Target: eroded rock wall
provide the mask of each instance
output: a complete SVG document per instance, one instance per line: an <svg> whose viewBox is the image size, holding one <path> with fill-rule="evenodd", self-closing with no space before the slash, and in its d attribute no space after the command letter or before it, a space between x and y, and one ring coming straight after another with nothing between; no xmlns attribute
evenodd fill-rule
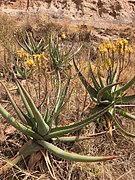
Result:
<svg viewBox="0 0 135 180"><path fill-rule="evenodd" d="M135 14L135 0L8 0L2 1L0 1L1 10L2 9L8 9L13 8L11 9L26 10L33 11L39 13L46 13L53 17L57 19L68 18L72 19L73 20L79 20L93 23L93 25L96 23L111 23L130 24L134 24Z"/></svg>

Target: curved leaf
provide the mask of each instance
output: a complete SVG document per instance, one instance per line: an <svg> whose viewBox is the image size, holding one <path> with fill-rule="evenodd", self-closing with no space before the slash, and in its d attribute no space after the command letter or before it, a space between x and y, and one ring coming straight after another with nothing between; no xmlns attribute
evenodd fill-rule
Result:
<svg viewBox="0 0 135 180"><path fill-rule="evenodd" d="M121 97L120 99L121 100L117 102L117 104L126 103L133 102L135 99L135 93L134 95L126 96Z"/></svg>
<svg viewBox="0 0 135 180"><path fill-rule="evenodd" d="M14 109L17 114L22 122L25 124L26 124L26 120L24 116L14 101L11 95L5 85L1 82L1 83L5 89L9 98Z"/></svg>
<svg viewBox="0 0 135 180"><path fill-rule="evenodd" d="M63 150L48 142L44 141L39 141L37 142L50 152L56 156L60 158L69 160L73 161L82 162L94 162L103 161L119 158L123 157L121 156L101 156L97 157L99 156L95 157L86 155L81 155L74 153L70 153Z"/></svg>
<svg viewBox="0 0 135 180"><path fill-rule="evenodd" d="M42 116L36 107L32 99L28 93L18 80L17 81L18 87L19 85L22 90L28 103L35 118L35 121L36 119L38 126L37 124L37 129L39 134L44 136L45 135L48 133L49 129L49 127L44 120Z"/></svg>
<svg viewBox="0 0 135 180"><path fill-rule="evenodd" d="M107 133L107 131L104 131L104 132L93 134L92 134L88 136L76 136L62 137L57 138L56 141L69 142L78 142L79 141L92 139L98 137Z"/></svg>
<svg viewBox="0 0 135 180"><path fill-rule="evenodd" d="M100 84L101 88L105 87L105 86L102 80L99 70L98 69L97 74Z"/></svg>
<svg viewBox="0 0 135 180"><path fill-rule="evenodd" d="M96 120L100 117L105 113L107 112L110 107L114 105L114 103L112 103L100 111L97 112L93 114L88 118L80 122L76 123L75 124L63 127L53 128L49 134L44 137L44 139L50 139L50 138L63 136L63 135L68 133L73 132L82 128L92 122Z"/></svg>
<svg viewBox="0 0 135 180"><path fill-rule="evenodd" d="M115 82L119 79L118 78L120 72L119 69L119 65L118 64L112 76L112 80L111 83L117 83ZM114 87L116 86L112 87L111 92L113 93L115 91L116 87Z"/></svg>
<svg viewBox="0 0 135 180"><path fill-rule="evenodd" d="M125 110L118 108L116 108L116 113L118 113L118 114L130 119L135 120L135 115L129 113Z"/></svg>
<svg viewBox="0 0 135 180"><path fill-rule="evenodd" d="M124 130L121 126L117 121L118 120L114 119L115 125L120 132L125 135L129 137L135 138L135 134L132 134Z"/></svg>
<svg viewBox="0 0 135 180"><path fill-rule="evenodd" d="M26 126L18 122L4 109L1 105L0 103L0 113L8 122L9 123L18 130L24 134L32 137L35 139L43 139L40 135L36 133L32 130L31 130L29 126Z"/></svg>
<svg viewBox="0 0 135 180"><path fill-rule="evenodd" d="M91 96L95 98L96 98L97 94L97 91L90 85L82 74L79 70L73 58L73 62L76 70L81 81L86 89L90 95Z"/></svg>
<svg viewBox="0 0 135 180"><path fill-rule="evenodd" d="M97 95L97 99L99 103L103 103L108 102L106 103L110 102L107 100L103 100L102 102L101 98L107 93L109 92L107 91L110 91L112 87L117 85L118 84L120 83L113 83L115 84L111 84L106 86L99 91ZM112 98L110 97L112 96L108 97L108 99ZM107 94L108 96L110 95L108 94ZM104 99L105 99L105 98L104 97Z"/></svg>
<svg viewBox="0 0 135 180"><path fill-rule="evenodd" d="M93 73L91 65L91 61L89 64L90 70L90 75L94 86L97 91L99 91L101 88L98 83Z"/></svg>
<svg viewBox="0 0 135 180"><path fill-rule="evenodd" d="M24 115L24 113L20 110L24 116L28 123L28 124L32 126L32 128L36 127L36 122L34 116L28 103L19 85L18 84L17 82L16 84L18 88L18 92L19 91L21 97L24 104L24 105L29 117L28 118L27 120L26 115Z"/></svg>
<svg viewBox="0 0 135 180"><path fill-rule="evenodd" d="M112 94L113 96L117 95L118 96L119 95L132 86L135 82L135 77L133 77L129 82L119 89L113 92Z"/></svg>

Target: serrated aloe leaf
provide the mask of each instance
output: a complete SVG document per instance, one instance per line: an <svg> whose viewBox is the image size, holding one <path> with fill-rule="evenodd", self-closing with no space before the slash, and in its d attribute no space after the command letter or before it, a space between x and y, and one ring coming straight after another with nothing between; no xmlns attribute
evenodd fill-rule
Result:
<svg viewBox="0 0 135 180"><path fill-rule="evenodd" d="M86 89L90 95L91 96L95 98L96 98L97 94L97 91L90 85L82 74L79 70L73 58L73 62L76 70L81 81Z"/></svg>
<svg viewBox="0 0 135 180"><path fill-rule="evenodd" d="M98 83L93 73L91 65L91 61L89 64L90 70L90 75L94 86L97 91L99 91L101 88Z"/></svg>
<svg viewBox="0 0 135 180"><path fill-rule="evenodd" d="M104 132L93 134L92 134L88 136L76 136L62 137L57 138L56 141L65 142L74 142L86 140L92 139L98 137L107 133L105 130Z"/></svg>
<svg viewBox="0 0 135 180"><path fill-rule="evenodd" d="M48 125L48 123L50 116L48 108L47 108L44 116L44 120Z"/></svg>
<svg viewBox="0 0 135 180"><path fill-rule="evenodd" d="M34 116L37 123L37 130L39 134L43 136L47 134L49 130L49 127L45 122L42 116L36 107L32 99L28 93L25 89L18 80L17 82L18 84L22 90L27 101L29 105Z"/></svg>
<svg viewBox="0 0 135 180"><path fill-rule="evenodd" d="M124 130L121 126L117 121L115 118L114 121L115 125L120 132L125 135L129 137L135 138L135 134L132 134Z"/></svg>
<svg viewBox="0 0 135 180"><path fill-rule="evenodd" d="M45 141L39 141L37 142L50 152L56 156L60 158L73 161L82 162L93 162L104 161L114 159L122 157L120 156L100 156L98 157L97 155L97 157L85 155L81 155L74 153L70 153L65 151L50 143Z"/></svg>
<svg viewBox="0 0 135 180"><path fill-rule="evenodd" d="M33 129L31 130L36 130L37 125L37 121L36 123L35 119L30 119L30 117L28 117L20 108L20 110L25 118L27 122L27 124Z"/></svg>
<svg viewBox="0 0 135 180"><path fill-rule="evenodd" d="M6 91L9 98L14 109L21 121L25 124L26 124L26 120L22 113L14 101L11 95L5 85L1 82Z"/></svg>
<svg viewBox="0 0 135 180"><path fill-rule="evenodd" d="M24 45L17 40L16 40L18 44L19 44L22 49L29 53L30 50Z"/></svg>
<svg viewBox="0 0 135 180"><path fill-rule="evenodd" d="M30 54L34 53L33 52L33 51L30 47L26 41L24 37L24 34L21 34L21 38L23 42L20 42L18 39L16 40L21 47L27 52Z"/></svg>
<svg viewBox="0 0 135 180"><path fill-rule="evenodd" d="M71 78L68 78L66 85L64 87L62 92L59 97L58 101L56 105L56 113L60 107L61 108L62 105L64 101L65 97L66 96L69 85L70 81Z"/></svg>
<svg viewBox="0 0 135 180"><path fill-rule="evenodd" d="M105 86L102 80L99 70L98 69L97 74L100 84L101 88L105 87Z"/></svg>
<svg viewBox="0 0 135 180"><path fill-rule="evenodd" d="M116 103L118 104L120 104L123 103L121 104L126 103L133 102L135 99L135 93L134 95L128 96L124 96L119 99L121 100Z"/></svg>
<svg viewBox="0 0 135 180"><path fill-rule="evenodd" d="M27 49L27 53L28 52L31 54L35 53L34 52L32 48L31 46L30 48L30 46L27 42L24 37L24 35L22 35L22 38L23 42L25 45ZM28 38L27 36L26 38ZM27 34L26 33L26 35L27 35Z"/></svg>
<svg viewBox="0 0 135 180"><path fill-rule="evenodd" d="M68 97L59 109L58 109L56 113L55 112L51 118L54 119L55 123L56 121L55 128L57 126L58 122L59 115L62 110L63 110L69 99L72 93L72 91L71 91ZM50 121L49 124L50 126ZM54 127L54 126L53 125L53 127Z"/></svg>
<svg viewBox="0 0 135 180"><path fill-rule="evenodd" d="M112 82L110 83L116 83L117 80L119 75L119 66L118 64L112 76ZM115 91L116 87L115 85L113 88L112 86L111 92L113 93Z"/></svg>
<svg viewBox="0 0 135 180"><path fill-rule="evenodd" d="M110 67L108 70L107 81L107 85L113 84L111 83L112 79L112 71Z"/></svg>
<svg viewBox="0 0 135 180"><path fill-rule="evenodd" d="M93 114L88 118L80 122L76 123L75 124L63 127L61 127L53 128L49 134L44 137L44 139L47 139L55 137L59 137L71 132L73 132L82 128L92 122L96 120L103 115L103 114L107 112L110 107L114 105L114 103L112 103L100 111L97 112Z"/></svg>
<svg viewBox="0 0 135 180"><path fill-rule="evenodd" d="M57 95L56 104L54 111L55 113L57 111L59 107L59 103L61 96L61 79L59 71L58 74L58 78L59 82L58 85L59 83L58 87L59 86Z"/></svg>
<svg viewBox="0 0 135 180"><path fill-rule="evenodd" d="M50 116L51 118L47 119L49 120L48 123L51 129L52 124L53 125L57 126L56 125L56 122L54 122L55 120L56 119L52 118L54 116L54 113L55 115L57 111L58 113L58 106L60 98L61 90L61 78L59 72L58 73L58 78L59 84L58 82L59 85L57 94L56 103L56 104L52 111L51 110Z"/></svg>
<svg viewBox="0 0 135 180"><path fill-rule="evenodd" d="M102 105L97 105L91 110L89 115L94 114L102 110L103 109Z"/></svg>
<svg viewBox="0 0 135 180"><path fill-rule="evenodd" d="M37 49L41 49L43 47L44 43L44 42L43 38L41 38L37 46Z"/></svg>
<svg viewBox="0 0 135 180"><path fill-rule="evenodd" d="M103 103L102 102L101 98L104 97L105 93L109 93L107 92L110 91L112 87L117 85L118 84L120 83L113 83L115 84L111 84L106 86L99 91L97 95L97 99L99 103ZM112 97L108 97L109 99ZM103 102L104 102L104 101L103 100ZM107 100L107 102L108 102L108 101Z"/></svg>
<svg viewBox="0 0 135 180"><path fill-rule="evenodd" d="M18 88L18 90L20 94L25 107L28 114L31 120L34 119L34 116L28 103L20 87L18 83L16 83L16 84Z"/></svg>
<svg viewBox="0 0 135 180"><path fill-rule="evenodd" d="M132 86L135 82L135 77L133 77L129 82L119 89L112 93L113 96L117 95L118 96L119 95Z"/></svg>
<svg viewBox="0 0 135 180"><path fill-rule="evenodd" d="M135 115L129 113L125 110L118 108L116 108L116 113L118 113L118 114L130 119L135 120Z"/></svg>
<svg viewBox="0 0 135 180"><path fill-rule="evenodd" d="M36 44L34 39L31 34L26 31L26 35L28 40L29 46L31 46L34 51L36 48Z"/></svg>
<svg viewBox="0 0 135 180"><path fill-rule="evenodd" d="M11 115L11 114L8 113L1 105L0 103L0 113L8 122L10 124L18 130L24 134L32 137L35 139L43 139L40 135L36 133L32 130L31 131L31 127L27 126L24 125L15 120Z"/></svg>

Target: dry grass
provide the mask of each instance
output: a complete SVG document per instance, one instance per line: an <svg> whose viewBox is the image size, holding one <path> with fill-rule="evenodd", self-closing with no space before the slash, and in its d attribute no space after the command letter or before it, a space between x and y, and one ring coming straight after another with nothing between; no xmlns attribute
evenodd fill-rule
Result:
<svg viewBox="0 0 135 180"><path fill-rule="evenodd" d="M52 161L53 169L56 175L57 180L80 180L84 179L93 180L133 180L135 176L135 140L125 137L118 133L114 132L114 136L112 137L108 134L88 141L71 143L72 144L61 143L59 146L66 150L70 151L84 154L97 155L104 155L108 154L115 155L115 154L119 155L128 154L127 158L99 163L76 163L59 159L54 157L50 154L49 156L52 157ZM88 77L87 55L92 45L94 49L94 45L101 39L96 38L95 34L90 34L90 36L93 40L93 45L85 41L85 33L91 31L91 27L86 29L80 29L83 27L72 26L68 28L69 23L68 20L65 22L64 26L58 25L51 21L46 24L45 19L47 17L43 17L35 24L32 19L22 25L20 22L22 29L25 28L32 27L33 30L36 36L44 36L50 31L55 31L55 33L66 31L68 40L71 40L74 34L76 38L72 40L77 43L79 42L84 43L83 49L80 53L76 58L81 70L86 77ZM94 105L87 94L83 88L81 83L78 79L73 67L72 75L73 77L69 90L74 86L74 90L68 103L65 109L61 114L60 119L60 125L66 125L82 119L86 116ZM0 158L1 162L0 166L6 162L9 158L13 157L25 141L27 141L27 138L13 128L7 124L5 120L1 118L0 123L1 127L0 132ZM3 180L13 179L14 180L22 180L20 179L29 180L49 180L53 179L49 175L44 159L40 159L33 168L29 165L29 161L28 159L17 166L4 174L0 178ZM0 23L7 23L3 25L5 31L6 27L7 28L6 32L4 31L0 31L0 37L2 49L4 46L8 51L9 45L13 45L11 40L9 42L7 38L2 39L4 32L9 35L4 37L11 37L12 33L15 30L10 31L10 20L5 22ZM122 75L122 79L123 83L128 81L135 72L135 62L133 61L131 66L130 66L124 71ZM2 88L0 100L6 108L12 115L13 111L5 93ZM84 129L76 133L88 135L94 133L95 129L94 122ZM11 78L7 83L7 81L9 74L5 74L5 77L0 77L6 84L10 89L13 89L14 84ZM23 109L18 96L16 90L11 92L14 98ZM135 131L135 124L130 122L129 121L126 128L131 131ZM0 64L4 64L3 54L1 54L2 57L0 61ZM84 35L82 39L79 39L80 31ZM32 79L28 79L31 87L33 83ZM131 94L135 92L135 86L130 91ZM110 31L112 36L115 31L112 28ZM134 113L135 108L127 108ZM132 29L128 29L127 33L131 34ZM52 97L52 107L53 105L54 97ZM12 46L10 46L10 50L14 50ZM34 94L34 99L36 99L35 95L33 90L32 94ZM1 73L3 73L3 65L2 67ZM135 55L131 58L134 59ZM36 78L34 83L36 84ZM93 32L96 30L92 30ZM126 119L122 120L125 121Z"/></svg>

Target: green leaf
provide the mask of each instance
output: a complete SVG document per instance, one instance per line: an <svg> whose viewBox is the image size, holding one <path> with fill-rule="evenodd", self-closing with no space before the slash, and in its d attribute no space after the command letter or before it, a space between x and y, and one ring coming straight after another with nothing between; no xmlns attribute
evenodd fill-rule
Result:
<svg viewBox="0 0 135 180"><path fill-rule="evenodd" d="M111 84L114 83L116 83L117 79L118 81L119 73L119 66L118 64L112 76L112 79ZM113 93L115 91L116 87L115 85L113 88L112 86L111 92Z"/></svg>
<svg viewBox="0 0 135 180"><path fill-rule="evenodd" d="M100 84L101 88L105 87L105 86L102 80L99 70L98 69L97 74Z"/></svg>
<svg viewBox="0 0 135 180"><path fill-rule="evenodd" d="M40 135L36 133L32 130L31 129L29 126L26 126L16 121L11 115L11 114L8 113L1 105L0 103L0 113L8 122L9 123L18 130L24 134L32 137L35 139L43 139Z"/></svg>
<svg viewBox="0 0 135 180"><path fill-rule="evenodd" d="M107 77L107 85L113 84L111 83L112 81L112 72L111 68L109 68L107 74L108 74Z"/></svg>
<svg viewBox="0 0 135 180"><path fill-rule="evenodd" d="M60 158L69 160L73 161L82 162L94 162L103 161L119 158L121 158L121 156L101 156L97 157L99 156L95 157L86 155L80 155L75 153L71 153L64 151L63 150L48 142L44 141L39 141L37 142L50 152L56 156Z"/></svg>
<svg viewBox="0 0 135 180"><path fill-rule="evenodd" d="M53 128L49 134L44 137L44 139L49 139L55 137L59 137L71 132L73 132L82 128L92 122L96 120L100 117L105 113L107 112L110 107L114 105L114 102L112 103L100 111L97 112L93 114L88 118L80 122L76 123L75 124L63 127L61 127Z"/></svg>
<svg viewBox="0 0 135 180"><path fill-rule="evenodd" d="M1 83L5 89L9 98L14 109L17 114L22 122L25 124L26 124L26 120L24 116L14 101L11 95L5 85L1 82Z"/></svg>
<svg viewBox="0 0 135 180"><path fill-rule="evenodd" d="M120 83L113 83L115 84L111 84L106 86L99 91L97 95L97 99L99 103L109 103L109 101L107 101L111 99L111 95L107 94L108 95L108 100L103 100L102 102L101 98L103 97L103 99L106 99L106 95L104 98L104 94L105 96L107 92L108 94L108 91L110 91L112 87L117 85L118 84ZM109 98L109 96L110 96L110 97Z"/></svg>
<svg viewBox="0 0 135 180"><path fill-rule="evenodd" d="M22 90L27 101L29 105L29 107L30 107L33 114L37 123L37 130L39 134L43 136L47 134L49 130L49 127L45 122L42 116L36 107L32 99L28 93L25 89L18 80L17 83L19 87L20 85L21 90Z"/></svg>
<svg viewBox="0 0 135 180"><path fill-rule="evenodd" d="M135 93L134 95L128 96L124 96L119 99L121 100L117 102L117 104L121 104L122 102L122 104L132 102L135 100Z"/></svg>
<svg viewBox="0 0 135 180"><path fill-rule="evenodd" d="M28 41L29 47L30 45L32 49L35 50L36 49L36 45L35 41L30 32L29 33L26 31L25 30L26 36L26 37Z"/></svg>
<svg viewBox="0 0 135 180"><path fill-rule="evenodd" d="M31 70L27 69L25 70L26 72L24 74L24 68L22 71L21 67L19 67L16 63L15 68L17 73L17 77L21 79L26 79L27 76L28 78L31 74Z"/></svg>
<svg viewBox="0 0 135 180"><path fill-rule="evenodd" d="M92 139L98 137L107 133L105 130L104 132L93 134L92 134L88 136L75 136L63 137L59 137L55 140L57 141L64 142L78 142L79 141Z"/></svg>
<svg viewBox="0 0 135 180"><path fill-rule="evenodd" d="M50 120L50 116L48 108L48 106L45 112L44 118L43 118L46 123L48 124L49 120Z"/></svg>
<svg viewBox="0 0 135 180"><path fill-rule="evenodd" d="M18 90L20 94L25 107L30 118L32 121L34 118L34 116L28 103L20 87L18 83L16 83L16 84L18 88ZM34 123L33 122L33 124L34 124Z"/></svg>
<svg viewBox="0 0 135 180"><path fill-rule="evenodd" d="M34 118L32 119L29 117L19 108L26 120L28 125L33 129L31 130L36 130L37 126L37 123Z"/></svg>
<svg viewBox="0 0 135 180"><path fill-rule="evenodd" d="M115 125L120 132L125 135L129 137L135 138L135 134L132 134L124 130L121 126L117 121L115 118L114 121Z"/></svg>
<svg viewBox="0 0 135 180"><path fill-rule="evenodd" d="M63 104L65 97L66 96L69 85L71 77L69 77L66 84L63 89L61 94L60 95L58 99L54 113L57 113ZM57 125L57 122L55 122L55 125ZM57 118L59 114L58 112L57 116Z"/></svg>
<svg viewBox="0 0 135 180"><path fill-rule="evenodd" d="M97 91L99 91L101 88L98 83L93 73L91 65L91 61L89 64L90 70L90 75L94 86Z"/></svg>
<svg viewBox="0 0 135 180"><path fill-rule="evenodd" d="M135 115L129 113L125 110L118 108L116 108L116 113L130 119L135 120Z"/></svg>
<svg viewBox="0 0 135 180"><path fill-rule="evenodd" d="M22 48L27 52L30 54L33 54L33 50L29 45L26 40L27 36L26 38L24 34L19 35L21 36L21 41L23 42L21 42L17 40L17 41Z"/></svg>
<svg viewBox="0 0 135 180"><path fill-rule="evenodd" d="M82 75L77 66L75 63L74 59L73 58L73 62L76 70L81 81L86 89L90 95L91 97L96 98L97 94L97 91L88 83L83 75Z"/></svg>
<svg viewBox="0 0 135 180"><path fill-rule="evenodd" d="M129 82L119 89L113 92L112 94L113 96L117 95L118 96L119 95L132 86L135 82L135 77L133 77Z"/></svg>

